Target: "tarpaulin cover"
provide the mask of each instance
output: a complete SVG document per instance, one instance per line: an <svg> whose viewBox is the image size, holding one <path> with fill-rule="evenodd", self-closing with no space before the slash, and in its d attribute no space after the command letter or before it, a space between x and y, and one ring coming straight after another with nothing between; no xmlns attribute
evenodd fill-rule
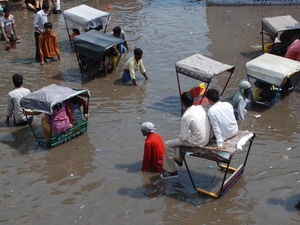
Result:
<svg viewBox="0 0 300 225"><path fill-rule="evenodd" d="M268 53L264 53L264 54L246 63L247 75L267 82L277 86L281 86L286 77L289 77L295 74L298 74L300 70L300 62L283 57Z"/></svg>
<svg viewBox="0 0 300 225"><path fill-rule="evenodd" d="M99 60L103 59L104 51L110 48L115 45L117 45L121 43L124 43L124 40L120 38L115 37L112 35L101 32L95 30L91 30L87 32L82 34L75 37L73 41L75 51L85 56L93 58L95 60Z"/></svg>
<svg viewBox="0 0 300 225"><path fill-rule="evenodd" d="M93 28L95 28L101 25L104 26L108 24L110 20L110 14L107 12L102 11L83 4L63 11L63 15L65 19L73 22L82 26L86 29Z"/></svg>
<svg viewBox="0 0 300 225"><path fill-rule="evenodd" d="M60 86L55 84L51 84L51 85L44 87L21 98L20 103L21 107L28 109L34 112L39 112L43 113L52 114L53 112L52 108L55 105L73 97L76 96L82 95L83 96L90 96L90 94L88 90L76 90L68 87Z"/></svg>
<svg viewBox="0 0 300 225"><path fill-rule="evenodd" d="M215 60L211 59L199 54L196 54L179 61L175 64L176 70L176 72L180 73L198 80L208 83L210 83L210 82L214 76L218 75L223 72L232 70L236 67L229 65L225 64Z"/></svg>
<svg viewBox="0 0 300 225"><path fill-rule="evenodd" d="M285 15L283 16L271 17L263 18L262 21L262 29L265 31L273 38L277 37L278 32L284 31L299 30L300 28L300 23L292 17L289 15Z"/></svg>

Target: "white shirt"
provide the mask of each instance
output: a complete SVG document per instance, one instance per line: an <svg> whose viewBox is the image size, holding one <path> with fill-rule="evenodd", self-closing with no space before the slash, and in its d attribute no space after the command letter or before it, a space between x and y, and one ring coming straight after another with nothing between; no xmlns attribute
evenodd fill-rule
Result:
<svg viewBox="0 0 300 225"><path fill-rule="evenodd" d="M234 113L237 120L245 120L245 116L247 112L247 110L245 109L247 105L250 101L250 100L243 98L239 101L239 102L237 106L234 110Z"/></svg>
<svg viewBox="0 0 300 225"><path fill-rule="evenodd" d="M48 23L48 14L43 11L45 10L41 10L39 11L35 14L34 19L33 25L34 27L34 31L38 33L44 32L44 25L47 21Z"/></svg>
<svg viewBox="0 0 300 225"><path fill-rule="evenodd" d="M10 14L7 20L3 15L0 20L1 22L1 28L3 28L5 33L8 37L8 39L10 35L13 34L13 30L12 28L14 24L14 19L13 15Z"/></svg>
<svg viewBox="0 0 300 225"><path fill-rule="evenodd" d="M16 123L20 123L23 122L27 120L26 116L23 114L23 110L21 106L20 105L20 101L22 97L27 95L30 93L31 93L29 89L22 87L18 88L16 88L10 92L8 94L7 98L8 104L7 111L7 115L11 118L13 114L15 124Z"/></svg>
<svg viewBox="0 0 300 225"><path fill-rule="evenodd" d="M126 40L126 33L122 30L121 29L121 33L119 37L117 38L120 38L124 40L125 42ZM111 32L111 36L115 37L114 34L114 32Z"/></svg>
<svg viewBox="0 0 300 225"><path fill-rule="evenodd" d="M211 126L208 118L206 113L204 109L201 105L193 105L186 109L181 119L180 128L180 132L179 139L182 141L187 141L197 146L203 146L209 143Z"/></svg>
<svg viewBox="0 0 300 225"><path fill-rule="evenodd" d="M208 111L208 115L212 128L214 134L217 142L218 147L219 146L223 146L223 142L227 139L233 137L238 131L238 127L237 122L234 115L234 111L232 105L230 104L231 103L218 101L218 102L211 106Z"/></svg>

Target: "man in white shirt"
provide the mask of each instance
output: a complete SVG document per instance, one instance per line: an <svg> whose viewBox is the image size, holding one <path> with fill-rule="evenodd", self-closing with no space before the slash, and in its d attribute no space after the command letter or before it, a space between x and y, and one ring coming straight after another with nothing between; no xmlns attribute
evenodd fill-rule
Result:
<svg viewBox="0 0 300 225"><path fill-rule="evenodd" d="M116 46L117 50L121 53L124 53L129 50L128 44L127 43L125 30L124 32L119 26L115 26L111 34L113 36L124 40L124 45L123 43Z"/></svg>
<svg viewBox="0 0 300 225"><path fill-rule="evenodd" d="M9 125L9 120L12 116L13 117L15 125L20 126L29 124L32 122L33 118L34 117L30 116L28 118L24 115L23 110L20 104L20 101L22 97L27 95L31 93L29 89L22 87L23 81L23 76L17 73L15 74L14 74L12 78L15 89L11 91L8 94L7 98L8 102L7 111L7 115L6 124Z"/></svg>
<svg viewBox="0 0 300 225"><path fill-rule="evenodd" d="M36 55L35 57L37 62L40 62L39 45L39 36L43 31L44 33L44 24L49 21L48 20L49 4L46 2L44 2L41 10L36 13L34 17L33 28L34 26L34 33L36 49Z"/></svg>
<svg viewBox="0 0 300 225"><path fill-rule="evenodd" d="M181 100L186 108L186 109L181 119L180 126L180 133L177 139L170 140L165 143L165 153L163 167L166 171L160 175L162 179L166 179L178 176L178 172L175 168L175 161L180 167L183 161L182 157L178 158L173 157L176 155L179 155L179 146L195 147L201 147L209 143L210 133L211 128L209 120L206 113L204 109L201 105L193 105L194 101L193 95L189 92L184 92L181 97Z"/></svg>
<svg viewBox="0 0 300 225"><path fill-rule="evenodd" d="M238 127L236 119L235 120L234 110L232 106L229 102L221 102L219 99L219 94L218 90L214 89L210 89L206 91L206 96L209 102L212 106L209 108L208 113L207 112L210 121L213 132L217 142L217 146L216 146L218 150L223 150L224 146L224 141L227 139L232 137L237 134L238 130Z"/></svg>

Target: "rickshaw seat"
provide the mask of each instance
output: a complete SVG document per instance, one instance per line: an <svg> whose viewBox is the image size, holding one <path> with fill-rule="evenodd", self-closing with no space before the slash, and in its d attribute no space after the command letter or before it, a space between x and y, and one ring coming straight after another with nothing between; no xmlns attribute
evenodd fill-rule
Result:
<svg viewBox="0 0 300 225"><path fill-rule="evenodd" d="M249 131L239 131L235 136L229 139L224 142L225 149L222 151L220 151L215 148L216 144L216 140L211 140L206 146L200 147L192 147L180 146L179 149L191 181L193 186L196 191L203 193L215 198L218 198L225 194L243 174L251 147L253 139L255 138L255 134ZM224 175L220 189L218 193L211 192L195 186L194 178L192 176L185 156L191 156L205 159L217 162L217 165L224 171ZM234 155L237 150L242 150L243 146L249 141L248 149L243 163L237 168L230 167L230 164ZM228 172L232 174L228 178L227 176Z"/></svg>

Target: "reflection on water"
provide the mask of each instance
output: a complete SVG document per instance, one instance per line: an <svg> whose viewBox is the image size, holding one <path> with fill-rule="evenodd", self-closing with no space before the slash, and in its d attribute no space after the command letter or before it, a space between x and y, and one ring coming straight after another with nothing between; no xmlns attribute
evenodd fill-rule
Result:
<svg viewBox="0 0 300 225"><path fill-rule="evenodd" d="M156 124L157 132L166 140L174 138L178 135L181 108L177 88L175 69L176 62L195 53L199 53L230 65L237 66L225 95L229 95L235 92L240 81L245 78L245 63L260 54L260 24L263 17L289 14L299 21L299 6L235 7L205 7L205 1L168 0L164 1L120 1L92 0L90 1L63 1L60 8L65 9L84 3L111 13L112 19L108 32L117 24L126 31L130 51L123 56L117 70L105 77L99 77L82 81L76 57L69 44L62 15L50 15L49 19L53 24L54 31L58 34L63 61L42 66L34 62L35 49L32 27L33 13L22 10L13 12L22 42L17 45L17 49L9 52L3 52L0 61L1 88L0 109L5 121L6 103L6 95L12 88L11 76L16 72L24 74L24 86L33 91L53 83L72 87L89 89L91 93L89 127L87 133L48 151L39 148L29 128L6 127L5 122L0 122L0 156L1 160L0 181L2 189L0 224L62 224L100 224L140 224L141 220L145 224L218 224L299 224L299 214L293 207L299 199L299 155L298 151L299 135L299 90L293 93L269 109L249 108L246 121L239 121L239 128L253 130L257 135L252 148L244 175L228 193L218 201L196 193L191 184L185 168L179 168L179 177L172 180L161 180L157 174L139 174L143 150L144 138L140 132L140 124L145 121L151 121ZM118 81L125 60L132 56L134 47L141 47L144 52L143 59L150 80L145 81L142 75L138 74L138 87L120 85ZM191 163L195 177L204 187L217 188L219 171L215 173L207 167L214 163L196 160ZM187 88L198 83L193 81L183 81ZM215 86L224 81L220 77ZM4 42L0 42L0 48L4 48ZM39 119L34 122L39 126ZM257 113L262 117L256 118Z"/></svg>

